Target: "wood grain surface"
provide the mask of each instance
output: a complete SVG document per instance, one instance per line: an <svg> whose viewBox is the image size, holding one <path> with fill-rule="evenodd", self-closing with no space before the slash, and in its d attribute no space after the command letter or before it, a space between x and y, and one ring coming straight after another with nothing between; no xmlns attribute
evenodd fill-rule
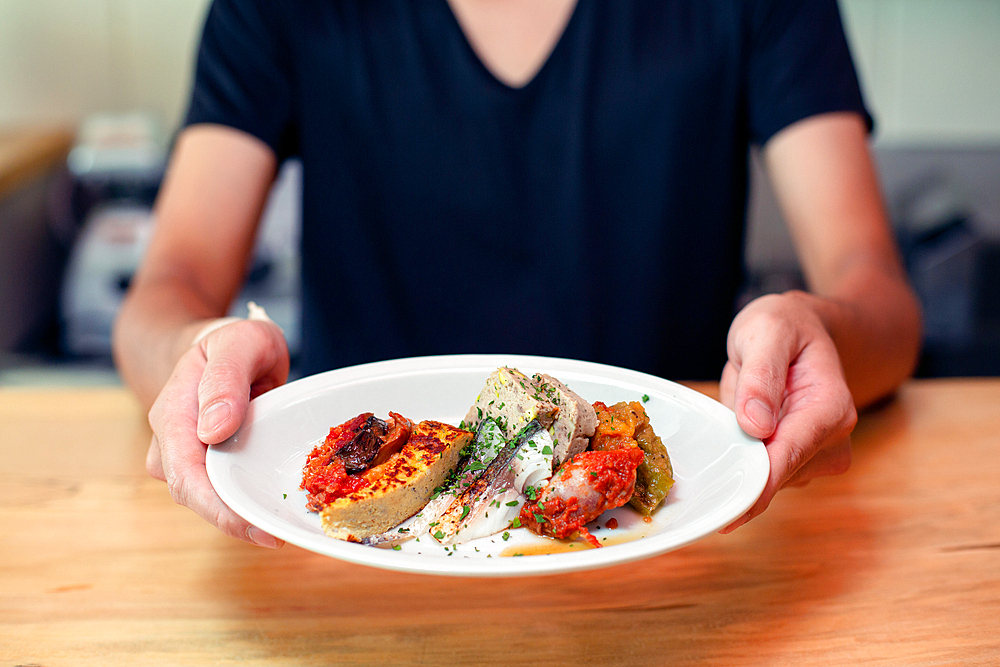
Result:
<svg viewBox="0 0 1000 667"><path fill-rule="evenodd" d="M144 458L150 435L142 412L126 392L118 389L44 390L0 389L0 666L115 665L510 665L518 663L656 665L1000 665L1000 380L913 381L896 399L862 416L854 436L855 460L849 473L781 492L767 513L730 535L712 535L686 548L638 563L585 573L514 579L468 579L409 575L348 564L290 546L271 552L227 538L169 498L165 485L145 476Z"/></svg>

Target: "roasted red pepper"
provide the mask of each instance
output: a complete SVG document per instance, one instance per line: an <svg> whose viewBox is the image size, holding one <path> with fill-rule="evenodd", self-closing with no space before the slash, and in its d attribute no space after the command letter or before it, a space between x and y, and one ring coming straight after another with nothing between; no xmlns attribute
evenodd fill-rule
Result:
<svg viewBox="0 0 1000 667"><path fill-rule="evenodd" d="M332 428L323 443L314 448L308 456L304 467L301 488L308 492L307 509L318 511L335 500L355 492L369 485L379 474L379 466L405 445L412 430L412 422L401 415L389 412L389 420L383 422L370 413L364 413L338 426Z"/></svg>

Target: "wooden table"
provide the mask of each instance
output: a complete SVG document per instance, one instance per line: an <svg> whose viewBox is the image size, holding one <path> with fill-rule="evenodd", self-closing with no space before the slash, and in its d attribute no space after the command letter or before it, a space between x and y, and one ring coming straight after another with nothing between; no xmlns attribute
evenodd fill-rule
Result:
<svg viewBox="0 0 1000 667"><path fill-rule="evenodd" d="M765 515L728 536L715 534L681 550L635 564L586 573L519 579L466 579L402 574L344 563L290 546L273 553L222 536L187 509L172 504L164 485L144 475L144 453L150 436L141 411L123 389L0 389L0 666L116 665L539 664L786 665L999 665L1000 653L1000 380L913 381L894 401L862 417L855 434L855 463L848 474L782 492Z"/></svg>

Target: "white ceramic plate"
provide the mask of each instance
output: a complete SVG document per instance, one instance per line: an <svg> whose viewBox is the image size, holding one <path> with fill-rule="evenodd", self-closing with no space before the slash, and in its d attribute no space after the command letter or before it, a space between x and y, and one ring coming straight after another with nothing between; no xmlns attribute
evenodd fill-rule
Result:
<svg viewBox="0 0 1000 667"><path fill-rule="evenodd" d="M464 355L403 359L339 369L294 381L252 400L246 423L230 440L209 449L206 463L209 476L221 498L240 516L286 542L343 560L382 568L422 573L467 576L509 576L549 574L598 568L650 557L685 545L722 528L749 509L761 493L770 469L764 445L741 431L732 412L719 403L686 387L647 374L598 364L561 359L506 355ZM543 372L557 377L588 401L643 400L653 428L667 447L677 480L667 499L647 524L628 506L607 512L587 527L606 547L588 549L582 541L564 543L537 536L522 528L510 531L506 541L500 534L446 549L429 538L404 543L399 551L334 540L323 533L318 515L305 510L306 494L299 488L305 457L330 429L365 411L385 418L390 409L416 421L432 419L458 425L492 371L506 364L527 373ZM612 516L619 523L616 529L605 526Z"/></svg>

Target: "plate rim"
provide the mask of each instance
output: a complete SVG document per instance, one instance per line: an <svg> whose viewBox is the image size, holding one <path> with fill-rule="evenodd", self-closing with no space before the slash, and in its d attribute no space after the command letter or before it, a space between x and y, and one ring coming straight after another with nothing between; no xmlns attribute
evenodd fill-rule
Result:
<svg viewBox="0 0 1000 667"><path fill-rule="evenodd" d="M745 448L743 458L750 472L742 486L748 491L739 496L745 500L725 514L731 518L707 522L712 526L690 530L664 547L645 537L597 550L516 557L443 559L439 557L424 557L330 539L330 550L318 547L313 533L303 536L304 529L279 521L257 505L246 508L224 481L229 452L226 448L237 441L246 427L268 416L273 410L288 408L317 394L335 390L357 381L385 380L395 376L422 374L433 371L491 369L505 365L558 376L560 372L592 376L592 380L634 384L651 383L683 400L720 415L731 416L732 411L711 397L671 380L639 371L593 362L564 358L516 354L458 354L410 357L378 361L335 369L299 378L269 391L253 399L243 425L233 436L222 443L207 447L206 470L213 487L224 503L245 520L284 541L312 552L356 564L402 572L467 577L494 577L533 576L575 572L634 562L682 548L720 529L746 512L761 495L768 479L770 465L763 442L740 431Z"/></svg>

